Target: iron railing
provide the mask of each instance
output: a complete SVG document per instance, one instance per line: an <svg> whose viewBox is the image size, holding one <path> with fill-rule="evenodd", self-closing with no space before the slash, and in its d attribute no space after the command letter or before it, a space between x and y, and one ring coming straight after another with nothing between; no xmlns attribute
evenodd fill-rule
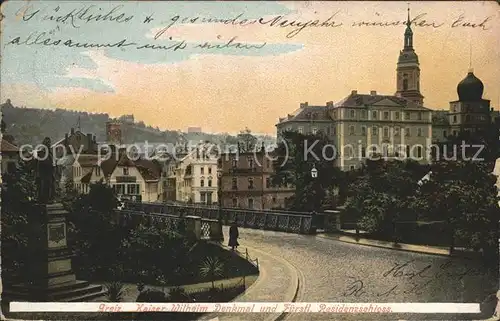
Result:
<svg viewBox="0 0 500 321"><path fill-rule="evenodd" d="M124 202L124 209L146 213L159 215L163 214L175 217L196 216L206 219L217 220L220 218L223 224L229 224L235 221L238 226L248 228L271 230L295 233L306 234L315 233L318 225L316 216L311 213L269 210L242 209L240 208L224 208L220 209L221 218L219 215L219 208L210 206L169 204L157 203Z"/></svg>

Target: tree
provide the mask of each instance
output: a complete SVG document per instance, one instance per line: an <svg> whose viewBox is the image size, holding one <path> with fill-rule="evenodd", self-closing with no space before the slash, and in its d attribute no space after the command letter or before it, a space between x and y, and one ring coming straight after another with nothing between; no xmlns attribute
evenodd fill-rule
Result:
<svg viewBox="0 0 500 321"><path fill-rule="evenodd" d="M35 176L33 162L26 162L22 160L17 164L16 170L12 173L4 173L2 178L3 182L2 184L1 229L2 273L4 273L4 280L10 274L22 271L24 265L29 233L28 217L32 212L36 197L35 180Z"/></svg>
<svg viewBox="0 0 500 321"><path fill-rule="evenodd" d="M114 193L113 188L101 182L90 185L90 190L88 194L83 194L76 198L71 207L71 211L69 216L70 230L70 241L79 254L76 259L81 266L90 268L101 273L107 273L110 267L116 263L120 248L122 239L127 231L123 229L117 228L114 219L114 212L118 205L118 201Z"/></svg>
<svg viewBox="0 0 500 321"><path fill-rule="evenodd" d="M416 220L415 211L411 209L412 199L418 188L417 182L424 176L425 168L412 160L402 161L387 161L380 159L378 160L367 160L366 165L359 171L358 175L350 185L348 189L346 205L346 214L349 220L358 221L361 228L369 232L388 238L392 238L396 237L396 225L399 220Z"/></svg>
<svg viewBox="0 0 500 321"><path fill-rule="evenodd" d="M498 243L498 222L500 218L498 191L495 185L497 179L491 172L487 163L474 161L441 161L433 165L431 179L424 184L420 192L421 206L428 214L428 219L445 220L450 228L450 240L451 246L460 241L476 250L482 249L487 257L496 256Z"/></svg>
<svg viewBox="0 0 500 321"><path fill-rule="evenodd" d="M274 169L274 174L271 179L273 185L278 186L291 186L295 187L295 195L293 199L293 209L300 211L320 211L326 195L325 191L338 186L341 175L341 171L333 165L336 157L334 144L325 136L321 134L313 135L304 135L296 132L288 131L283 133L283 140L277 147L275 151L276 157L273 163ZM312 167L316 168L318 174L316 178L312 177L311 173Z"/></svg>
<svg viewBox="0 0 500 321"><path fill-rule="evenodd" d="M500 145L498 140L500 129L500 119L496 119L494 121L485 126L474 131L461 131L455 136L450 136L445 143L441 144L438 155L434 154L433 156L434 160L443 160L445 155L448 160L467 160L484 161L491 164L493 162L500 156Z"/></svg>
<svg viewBox="0 0 500 321"><path fill-rule="evenodd" d="M215 289L215 284L214 282L217 277L222 277L224 273L224 264L217 258L211 257L207 257L202 263L200 267L200 276L204 278L209 278L212 284L212 289Z"/></svg>
<svg viewBox="0 0 500 321"><path fill-rule="evenodd" d="M251 130L247 127L238 134L236 138L240 148L240 152L253 152L256 147L257 142L257 138L253 134L252 136Z"/></svg>

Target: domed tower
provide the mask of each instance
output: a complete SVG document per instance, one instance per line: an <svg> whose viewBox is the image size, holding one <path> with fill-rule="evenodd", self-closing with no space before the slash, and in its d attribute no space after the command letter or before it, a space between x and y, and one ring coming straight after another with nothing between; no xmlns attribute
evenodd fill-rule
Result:
<svg viewBox="0 0 500 321"><path fill-rule="evenodd" d="M413 32L411 28L410 11L408 7L408 15L404 37L404 47L399 56L397 66L397 87L396 96L405 98L419 105L423 105L423 98L424 98L420 92L420 70L418 57L413 47Z"/></svg>
<svg viewBox="0 0 500 321"><path fill-rule="evenodd" d="M472 69L469 69L469 71L465 78L457 85L458 100L450 103L449 121L451 126L452 133L455 135L462 131L474 131L491 123L490 101L482 98L484 86L481 80L475 76Z"/></svg>

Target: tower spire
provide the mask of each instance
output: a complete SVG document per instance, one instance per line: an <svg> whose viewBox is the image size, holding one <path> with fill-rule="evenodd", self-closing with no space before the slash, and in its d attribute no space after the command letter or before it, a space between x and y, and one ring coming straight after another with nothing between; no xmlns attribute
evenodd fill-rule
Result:
<svg viewBox="0 0 500 321"><path fill-rule="evenodd" d="M472 42L470 39L470 45L469 60L469 70L467 71L472 72L473 72L472 63Z"/></svg>
<svg viewBox="0 0 500 321"><path fill-rule="evenodd" d="M408 2L408 13L406 25L406 28L404 36L404 47L405 49L409 49L411 50L413 46L413 41L412 36L413 38L413 33L411 28L410 11L410 5Z"/></svg>
<svg viewBox="0 0 500 321"><path fill-rule="evenodd" d="M408 7L407 12L408 10L407 26L410 26L411 22L410 21L410 3L408 3Z"/></svg>

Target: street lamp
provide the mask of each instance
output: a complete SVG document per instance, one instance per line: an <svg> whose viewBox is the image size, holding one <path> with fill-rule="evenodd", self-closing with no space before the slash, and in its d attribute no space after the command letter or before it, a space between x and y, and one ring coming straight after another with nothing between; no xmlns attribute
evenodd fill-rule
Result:
<svg viewBox="0 0 500 321"><path fill-rule="evenodd" d="M316 231L316 219L316 204L314 199L313 202L313 210L311 216L311 228L312 226L314 230L312 231ZM313 166L311 170L311 176L314 180L316 179L318 175L318 171L315 166L315 164L313 164ZM314 187L316 187L314 183ZM315 196L317 196L316 194Z"/></svg>
<svg viewBox="0 0 500 321"><path fill-rule="evenodd" d="M221 221L222 221L222 178L222 174L223 172L221 168L218 168L217 170L218 184L218 197L217 195L218 203L218 220Z"/></svg>
<svg viewBox="0 0 500 321"><path fill-rule="evenodd" d="M318 174L317 168L316 170L314 163L313 165L313 168L311 170L311 177L313 178L317 178Z"/></svg>

